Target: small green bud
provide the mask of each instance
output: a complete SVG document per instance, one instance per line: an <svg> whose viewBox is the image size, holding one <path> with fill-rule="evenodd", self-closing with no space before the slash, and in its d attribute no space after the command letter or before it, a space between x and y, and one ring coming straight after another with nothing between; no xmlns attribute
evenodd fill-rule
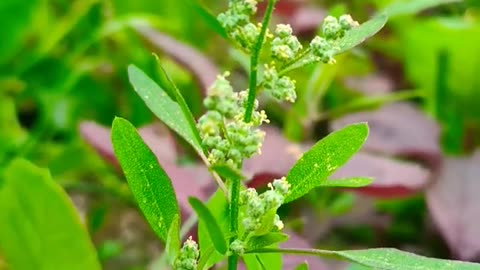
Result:
<svg viewBox="0 0 480 270"><path fill-rule="evenodd" d="M353 19L350 15L346 14L339 17L339 23L341 26L343 30L347 31L355 27L359 26L359 23Z"/></svg>
<svg viewBox="0 0 480 270"><path fill-rule="evenodd" d="M334 63L335 61L333 57L335 53L335 49L336 49L332 44L331 42L324 38L319 36L317 36L311 41L310 46L312 53L316 58L317 56L319 60L325 63Z"/></svg>
<svg viewBox="0 0 480 270"><path fill-rule="evenodd" d="M343 28L341 26L336 18L332 16L328 16L324 19L322 27L322 31L326 39L336 39L343 36L344 32Z"/></svg>
<svg viewBox="0 0 480 270"><path fill-rule="evenodd" d="M274 222L273 222L275 227L280 231L281 230L284 228L284 223L281 221L279 216L277 215L275 215Z"/></svg>
<svg viewBox="0 0 480 270"><path fill-rule="evenodd" d="M285 196L288 194L290 186L291 185L287 182L285 177L280 178L282 179L278 179L274 180L272 185L275 190L284 196Z"/></svg>
<svg viewBox="0 0 480 270"><path fill-rule="evenodd" d="M243 255L245 251L245 243L242 241L238 239L235 239L230 245L230 249L232 252L233 253L240 256L244 256Z"/></svg>
<svg viewBox="0 0 480 270"><path fill-rule="evenodd" d="M184 243L177 258L176 259L174 265L174 269L179 270L195 270L197 267L197 260L199 256L198 244L194 241L193 242L192 237L189 237Z"/></svg>

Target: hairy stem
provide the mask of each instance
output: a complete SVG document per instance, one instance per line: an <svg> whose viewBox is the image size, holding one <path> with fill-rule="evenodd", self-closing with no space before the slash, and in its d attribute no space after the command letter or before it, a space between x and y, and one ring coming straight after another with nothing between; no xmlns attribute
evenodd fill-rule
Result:
<svg viewBox="0 0 480 270"><path fill-rule="evenodd" d="M284 254L301 255L318 256L327 257L333 257L338 256L338 252L337 251L325 250L316 249L294 248L260 248L262 249L251 250L253 251L248 251L245 253L280 253Z"/></svg>
<svg viewBox="0 0 480 270"><path fill-rule="evenodd" d="M251 121L256 96L257 88L258 63L260 54L262 47L266 34L271 16L273 12L274 5L277 0L268 0L268 4L262 21L262 25L260 33L258 37L255 45L253 49L250 62L250 67L249 86L248 99L244 119L247 123Z"/></svg>

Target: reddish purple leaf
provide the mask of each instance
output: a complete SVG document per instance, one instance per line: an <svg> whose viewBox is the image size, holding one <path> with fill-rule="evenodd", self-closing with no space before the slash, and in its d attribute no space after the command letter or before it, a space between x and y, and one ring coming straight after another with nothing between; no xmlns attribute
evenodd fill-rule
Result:
<svg viewBox="0 0 480 270"><path fill-rule="evenodd" d="M429 119L420 111L410 104L406 103L395 103L384 107L374 112L366 112L349 115L333 122L331 130L335 130L348 124L358 122L368 122L370 130L369 138L363 148L363 150L381 153L385 155L400 156L405 156L425 162L432 168L437 168L441 157L441 151L438 144L439 136L440 131L438 125L433 121Z"/></svg>
<svg viewBox="0 0 480 270"><path fill-rule="evenodd" d="M145 39L155 47L171 57L181 65L190 71L196 79L202 89L205 93L208 88L215 80L219 72L216 66L206 57L202 53L187 45L177 41L170 37L148 26L143 25L141 26L135 26L136 31Z"/></svg>
<svg viewBox="0 0 480 270"><path fill-rule="evenodd" d="M425 187L430 176L430 172L416 164L409 162L401 161L387 158L365 153L358 153L344 166L339 169L330 179L346 178L359 176L370 177L374 180L372 184L366 187L354 190L367 195L383 198L402 197L412 195Z"/></svg>
<svg viewBox="0 0 480 270"><path fill-rule="evenodd" d="M207 185L211 183L211 178L207 169L203 166L198 165L181 167L176 164L176 154L175 145L173 139L165 130L161 133L158 125L150 125L139 129L139 133L146 143L154 153L162 167L170 178L174 187L179 204L182 208L184 215L188 215L191 210L188 201L188 196L193 196L203 200L207 199L208 195L204 191ZM92 145L101 156L108 161L118 167L117 161L114 155L110 139L110 130L93 122L85 122L80 124L80 132L83 138L91 145Z"/></svg>
<svg viewBox="0 0 480 270"><path fill-rule="evenodd" d="M480 187L480 150L477 150L472 156L468 157L456 158L450 157L445 159L437 181L431 185L427 191L427 201L430 212L450 248L457 258L464 260L478 259L480 255L480 227L479 223L480 213L480 199L479 195Z"/></svg>

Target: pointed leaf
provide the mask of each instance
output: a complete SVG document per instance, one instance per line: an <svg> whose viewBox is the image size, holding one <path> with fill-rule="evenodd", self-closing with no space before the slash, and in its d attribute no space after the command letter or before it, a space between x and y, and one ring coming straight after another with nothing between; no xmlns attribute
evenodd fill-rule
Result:
<svg viewBox="0 0 480 270"><path fill-rule="evenodd" d="M191 119L187 117L179 104L170 98L164 90L135 65L130 65L128 68L129 79L134 89L143 100L151 111L163 122L169 127L180 135L184 139L193 146L195 150L199 153L203 152L200 140L191 124Z"/></svg>
<svg viewBox="0 0 480 270"><path fill-rule="evenodd" d="M251 238L248 243L248 248L249 250L253 250L261 248L275 244L288 240L289 236L287 234L275 232L273 232L260 236L256 236Z"/></svg>
<svg viewBox="0 0 480 270"><path fill-rule="evenodd" d="M180 242L180 219L177 215L173 219L173 221L170 226L168 232L166 244L166 248L165 248L169 258L170 263L173 264L179 252L181 243Z"/></svg>
<svg viewBox="0 0 480 270"><path fill-rule="evenodd" d="M216 17L208 10L204 7L196 0L187 0L194 10L200 17L211 29L212 30L223 38L228 39L226 31Z"/></svg>
<svg viewBox="0 0 480 270"><path fill-rule="evenodd" d="M446 260L424 257L411 253L391 248L379 248L377 249L356 250L346 251L336 251L335 254L354 262L377 269L390 270L403 270L407 269L412 270L425 270L429 269L442 270L476 270L480 269L480 264L471 263L458 261Z"/></svg>
<svg viewBox="0 0 480 270"><path fill-rule="evenodd" d="M331 180L326 181L320 184L320 187L336 187L353 188L357 188L364 187L369 185L373 182L373 178L359 177L356 177L352 178L346 178Z"/></svg>
<svg viewBox="0 0 480 270"><path fill-rule="evenodd" d="M347 32L343 38L338 42L339 50L337 53L341 53L351 49L365 41L368 38L372 36L381 30L387 22L388 18L386 15L378 15L364 23L358 27L354 28Z"/></svg>
<svg viewBox="0 0 480 270"><path fill-rule="evenodd" d="M225 179L242 180L246 179L246 177L242 175L241 171L238 170L227 164L214 164L216 165L212 165L210 169L211 169L218 173L221 177Z"/></svg>
<svg viewBox="0 0 480 270"><path fill-rule="evenodd" d="M140 208L153 230L160 239L166 241L170 225L180 214L175 194L169 177L160 166L155 156L141 138L132 124L123 118L116 117L112 125L112 140L114 152L118 160L128 182L130 188Z"/></svg>
<svg viewBox="0 0 480 270"><path fill-rule="evenodd" d="M48 170L39 168L24 159L16 159L6 168L0 180L0 252L8 265L9 269L21 270L42 269L100 270L101 267L97 259L97 255L85 228L81 223L78 214L68 196L52 179Z"/></svg>
<svg viewBox="0 0 480 270"><path fill-rule="evenodd" d="M333 132L318 142L307 152L299 159L287 175L287 180L291 185L290 191L285 200L285 203L292 201L301 197L307 193L312 189L324 183L330 175L343 165L361 148L368 136L368 126L364 123L360 123L347 126L340 130Z"/></svg>
<svg viewBox="0 0 480 270"><path fill-rule="evenodd" d="M207 224L207 228L209 235L216 250L221 254L225 254L227 250L227 244L223 232L218 224L216 220L208 208L199 200L193 197L189 197L189 202L192 207L196 213L199 219L200 220Z"/></svg>

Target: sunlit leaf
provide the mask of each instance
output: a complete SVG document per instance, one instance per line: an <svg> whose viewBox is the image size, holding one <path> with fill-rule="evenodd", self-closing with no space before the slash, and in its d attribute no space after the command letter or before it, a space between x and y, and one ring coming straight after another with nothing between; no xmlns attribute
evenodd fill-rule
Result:
<svg viewBox="0 0 480 270"><path fill-rule="evenodd" d="M176 101L172 100L166 92L142 71L137 67L131 64L128 68L129 79L134 89L144 101L150 110L169 127L180 135L184 139L194 147L196 151L200 153L203 152L200 140L197 137L194 130L190 124L188 119L181 107Z"/></svg>
<svg viewBox="0 0 480 270"><path fill-rule="evenodd" d="M256 236L251 238L248 243L248 249L253 250L261 248L282 242L288 240L288 235L283 233L274 232L270 232L270 233L260 236Z"/></svg>
<svg viewBox="0 0 480 270"><path fill-rule="evenodd" d="M357 188L366 186L372 183L374 179L362 177L356 177L354 178L346 178L330 180L321 183L319 187L338 187L353 188Z"/></svg>
<svg viewBox="0 0 480 270"><path fill-rule="evenodd" d="M426 9L432 8L444 4L460 2L463 0L398 0L393 2L388 6L384 9L384 13L391 17L395 16L404 15L415 14L422 11Z"/></svg>
<svg viewBox="0 0 480 270"><path fill-rule="evenodd" d="M10 163L0 179L0 252L11 270L20 270L43 269L100 270L101 267L97 259L97 255L85 228L81 223L78 214L68 196L52 179L48 170L39 168L25 160L17 159Z"/></svg>
<svg viewBox="0 0 480 270"><path fill-rule="evenodd" d="M175 218L179 218L179 210L175 194L169 177L160 166L155 156L141 138L134 126L125 119L117 117L113 122L112 127L112 140L114 152L119 162L127 180L130 188L140 208L153 230L159 238L166 242L168 231Z"/></svg>
<svg viewBox="0 0 480 270"><path fill-rule="evenodd" d="M173 263L175 260L180 249L180 219L177 215L173 218L173 222L170 225L168 232L166 243L166 247L165 248L171 263Z"/></svg>
<svg viewBox="0 0 480 270"><path fill-rule="evenodd" d="M287 180L291 185L290 191L284 202L289 202L299 198L307 193L312 189L321 185L326 181L328 177L336 171L339 167L343 165L359 150L366 140L368 136L368 127L366 123L361 123L357 124L353 124L332 133L318 142L307 152L299 159L287 175Z"/></svg>

